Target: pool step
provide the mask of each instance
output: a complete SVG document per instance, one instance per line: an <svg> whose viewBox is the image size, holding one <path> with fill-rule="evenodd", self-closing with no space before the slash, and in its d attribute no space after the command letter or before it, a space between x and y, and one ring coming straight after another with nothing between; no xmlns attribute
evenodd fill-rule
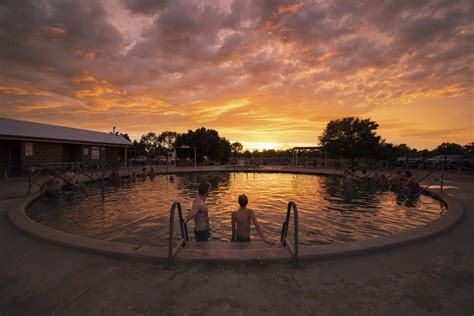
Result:
<svg viewBox="0 0 474 316"><path fill-rule="evenodd" d="M261 241L254 241L247 243L226 242L215 240L217 241L201 242L196 242L192 241L188 242L186 246L177 253L177 258L186 259L222 260L235 261L275 260L285 258L290 258L289 251L279 243L273 245L269 245Z"/></svg>

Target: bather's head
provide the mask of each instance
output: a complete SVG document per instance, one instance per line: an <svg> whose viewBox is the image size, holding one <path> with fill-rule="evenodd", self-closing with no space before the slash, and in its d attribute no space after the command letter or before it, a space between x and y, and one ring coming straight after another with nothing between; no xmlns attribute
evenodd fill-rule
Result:
<svg viewBox="0 0 474 316"><path fill-rule="evenodd" d="M246 195L244 194L240 195L239 194L238 201L239 205L243 208L245 208L246 207L248 203L248 199Z"/></svg>
<svg viewBox="0 0 474 316"><path fill-rule="evenodd" d="M200 196L205 197L207 197L208 193L209 193L210 185L209 183L200 183L198 188L198 192Z"/></svg>

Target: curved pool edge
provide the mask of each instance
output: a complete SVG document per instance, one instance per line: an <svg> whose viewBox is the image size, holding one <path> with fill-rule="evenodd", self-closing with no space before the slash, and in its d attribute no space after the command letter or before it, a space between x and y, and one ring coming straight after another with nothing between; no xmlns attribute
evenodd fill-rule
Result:
<svg viewBox="0 0 474 316"><path fill-rule="evenodd" d="M39 192L26 197L9 210L8 217L13 226L26 233L36 238L56 244L103 255L108 255L125 258L146 259L161 262L167 260L168 250L166 246L156 247L101 240L68 233L51 228L32 220L26 213L27 206L42 196ZM344 256L382 250L429 238L449 229L461 219L464 213L461 203L451 196L432 194L437 198L448 205L447 211L438 219L423 226L391 235L365 240L327 245L311 246L299 246L300 258L304 260ZM178 260L193 261L275 261L290 260L289 252L273 247L263 247L255 249L229 249L225 251L220 248L205 247L207 249L187 249L178 253ZM321 173L302 171L297 173L315 175ZM275 170L272 172L296 173L288 170ZM206 170L201 172L210 172Z"/></svg>

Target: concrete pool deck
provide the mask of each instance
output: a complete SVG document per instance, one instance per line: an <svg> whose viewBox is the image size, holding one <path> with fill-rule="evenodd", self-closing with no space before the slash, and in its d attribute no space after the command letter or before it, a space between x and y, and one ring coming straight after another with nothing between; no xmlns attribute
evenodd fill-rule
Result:
<svg viewBox="0 0 474 316"><path fill-rule="evenodd" d="M304 262L304 270L290 270L287 263L217 263L201 262L180 263L175 271L164 271L161 264L125 259L120 259L85 253L72 249L51 245L34 239L14 229L7 220L7 210L18 201L14 199L0 200L0 253L2 260L0 267L0 314L175 314L179 313L240 314L434 314L472 315L474 307L471 297L474 292L474 252L473 215L474 177L452 174L447 180L445 194L457 197L465 211L464 218L453 228L433 238L391 249L349 257ZM14 190L7 189L0 183L1 193ZM26 187L23 182L22 191L24 195Z"/></svg>

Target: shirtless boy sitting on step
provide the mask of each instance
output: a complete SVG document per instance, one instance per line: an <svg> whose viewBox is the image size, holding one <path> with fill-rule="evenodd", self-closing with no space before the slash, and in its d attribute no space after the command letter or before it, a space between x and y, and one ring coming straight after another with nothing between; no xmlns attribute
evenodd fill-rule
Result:
<svg viewBox="0 0 474 316"><path fill-rule="evenodd" d="M265 242L269 244L274 244L274 243L266 239L262 229L258 222L255 214L253 210L247 208L248 200L247 196L245 194L238 196L238 201L240 208L236 211L232 212L232 241L239 242L250 242L250 231L251 221L253 221L258 233Z"/></svg>

